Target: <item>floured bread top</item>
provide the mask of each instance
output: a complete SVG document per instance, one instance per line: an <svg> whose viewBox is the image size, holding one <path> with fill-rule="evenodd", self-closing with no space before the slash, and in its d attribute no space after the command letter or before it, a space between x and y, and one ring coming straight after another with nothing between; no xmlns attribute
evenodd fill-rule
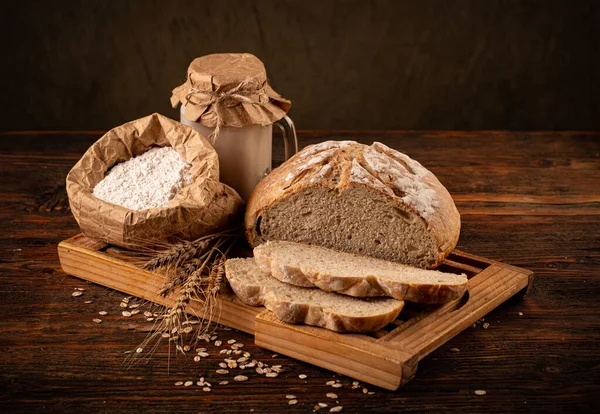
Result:
<svg viewBox="0 0 600 414"><path fill-rule="evenodd" d="M369 146L352 141L327 141L307 148L299 153L291 161L288 174L284 177L284 188L290 188L307 180L311 183L328 181L332 186L342 188L352 182L366 185L398 199L408 206L425 219L433 216L440 203L439 189L443 187L432 173L416 161L406 155L377 142Z"/></svg>

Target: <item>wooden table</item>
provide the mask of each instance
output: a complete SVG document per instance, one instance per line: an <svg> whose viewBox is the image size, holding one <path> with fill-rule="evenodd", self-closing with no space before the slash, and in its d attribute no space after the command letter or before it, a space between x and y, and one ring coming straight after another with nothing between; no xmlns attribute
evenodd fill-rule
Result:
<svg viewBox="0 0 600 414"><path fill-rule="evenodd" d="M212 347L207 358L195 363L190 357L177 356L164 345L146 363L125 367L125 355L144 340L148 326L141 317L124 318L120 313L123 294L65 275L59 265L56 247L58 242L79 232L69 210L63 181L68 171L100 132L3 133L0 140L0 411L21 412L42 411L113 412L163 411L186 412L311 412L317 403L342 406L343 412L454 411L580 411L600 408L600 146L600 134L561 132L300 132L301 146L329 139L353 139L363 142L380 141L414 157L434 172L453 194L463 219L459 249L533 270L537 276L530 294L513 298L485 317L490 327L480 324L465 331L420 362L416 378L394 393L368 385L369 395L351 387L353 380L253 346L251 335L218 329L221 340L236 339L259 361L282 365L286 371L274 379L248 372L248 382L218 385L218 362L222 359ZM174 386L177 381L197 380L203 374L214 384L210 394L195 386ZM324 383L338 378L344 386L335 390ZM286 394L295 394L299 403L289 406ZM329 392L337 393L339 404L324 395ZM85 289L80 297L72 297L75 288ZM474 390L486 390L487 395L475 396ZM102 324L92 322L93 318L102 318Z"/></svg>

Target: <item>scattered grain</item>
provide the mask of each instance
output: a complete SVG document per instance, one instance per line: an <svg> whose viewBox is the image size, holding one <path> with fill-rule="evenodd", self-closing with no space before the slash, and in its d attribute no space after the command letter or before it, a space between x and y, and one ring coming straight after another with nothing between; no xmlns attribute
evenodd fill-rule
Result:
<svg viewBox="0 0 600 414"><path fill-rule="evenodd" d="M294 399L290 400L288 402L289 405L294 405L298 403L298 400Z"/></svg>
<svg viewBox="0 0 600 414"><path fill-rule="evenodd" d="M130 317L132 316L131 312L127 311L123 311L122 314L122 315L126 317Z"/></svg>
<svg viewBox="0 0 600 414"><path fill-rule="evenodd" d="M276 358L280 355L278 354L274 354L273 353L272 358Z"/></svg>
<svg viewBox="0 0 600 414"><path fill-rule="evenodd" d="M223 381L219 382L219 385L226 385L230 382L226 381Z"/></svg>
<svg viewBox="0 0 600 414"><path fill-rule="evenodd" d="M365 395L366 394L368 393L368 389L367 388L363 388L362 391Z"/></svg>
<svg viewBox="0 0 600 414"><path fill-rule="evenodd" d="M448 349L452 352L460 352L460 349L458 348L453 347L453 348Z"/></svg>
<svg viewBox="0 0 600 414"><path fill-rule="evenodd" d="M248 379L248 377L243 375L239 375L233 378L235 379L233 380L241 382L243 381L247 381Z"/></svg>
<svg viewBox="0 0 600 414"><path fill-rule="evenodd" d="M523 313L522 312L518 312L519 317L520 316L523 316Z"/></svg>
<svg viewBox="0 0 600 414"><path fill-rule="evenodd" d="M308 376L304 374L300 374L298 377L301 379L306 379L307 377Z"/></svg>
<svg viewBox="0 0 600 414"><path fill-rule="evenodd" d="M72 293L73 298L74 297L78 297L82 295L83 293L80 291L76 291Z"/></svg>
<svg viewBox="0 0 600 414"><path fill-rule="evenodd" d="M479 396L482 396L487 394L488 393L484 390L475 390L474 393Z"/></svg>
<svg viewBox="0 0 600 414"><path fill-rule="evenodd" d="M216 346L219 347L222 345L222 341L218 340L214 342L215 347Z"/></svg>
<svg viewBox="0 0 600 414"><path fill-rule="evenodd" d="M235 339L231 339L226 342L229 344L233 344L237 341Z"/></svg>
<svg viewBox="0 0 600 414"><path fill-rule="evenodd" d="M95 318L94 320L93 318L93 322L98 324L102 323L102 320L100 319Z"/></svg>
<svg viewBox="0 0 600 414"><path fill-rule="evenodd" d="M193 385L193 381L186 381L183 385L186 387L188 387L192 385Z"/></svg>
<svg viewBox="0 0 600 414"><path fill-rule="evenodd" d="M323 408L328 407L328 404L320 402L318 404L319 407Z"/></svg>
<svg viewBox="0 0 600 414"><path fill-rule="evenodd" d="M100 315L104 316L108 314L108 312L104 311L100 311L99 314Z"/></svg>
<svg viewBox="0 0 600 414"><path fill-rule="evenodd" d="M294 395L288 394L290 395L286 395L286 399L296 399L296 396Z"/></svg>
<svg viewBox="0 0 600 414"><path fill-rule="evenodd" d="M211 388L209 387L204 387L201 389L205 392L210 392L211 390Z"/></svg>
<svg viewBox="0 0 600 414"><path fill-rule="evenodd" d="M333 399L337 399L338 397L338 395L334 393L328 393L327 392L326 397Z"/></svg>
<svg viewBox="0 0 600 414"><path fill-rule="evenodd" d="M330 412L341 412L343 408L342 406L335 406L330 409Z"/></svg>
<svg viewBox="0 0 600 414"><path fill-rule="evenodd" d="M136 350L136 354L137 352L138 354L143 352L143 348L142 347L138 347Z"/></svg>
<svg viewBox="0 0 600 414"><path fill-rule="evenodd" d="M174 384L175 386L179 386L183 385L183 381L179 381Z"/></svg>
<svg viewBox="0 0 600 414"><path fill-rule="evenodd" d="M121 308L127 308L127 303L123 302L121 302L120 305Z"/></svg>
<svg viewBox="0 0 600 414"><path fill-rule="evenodd" d="M197 355L192 359L196 362L199 362L201 359L201 357Z"/></svg>
<svg viewBox="0 0 600 414"><path fill-rule="evenodd" d="M225 375L223 374L228 374L229 372L228 370L224 369L217 369L215 372L218 374Z"/></svg>
<svg viewBox="0 0 600 414"><path fill-rule="evenodd" d="M83 302L86 304L90 304L94 302L90 300L89 300Z"/></svg>
<svg viewBox="0 0 600 414"><path fill-rule="evenodd" d="M278 376L278 373L274 372L269 372L265 374L265 376L270 378L274 378Z"/></svg>
<svg viewBox="0 0 600 414"><path fill-rule="evenodd" d="M491 325L487 322L486 322L484 323L483 324L483 328L486 329Z"/></svg>

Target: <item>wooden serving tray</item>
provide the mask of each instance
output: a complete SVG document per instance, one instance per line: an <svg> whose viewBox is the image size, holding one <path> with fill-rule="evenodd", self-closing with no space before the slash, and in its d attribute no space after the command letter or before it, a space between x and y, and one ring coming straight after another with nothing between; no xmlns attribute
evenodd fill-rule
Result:
<svg viewBox="0 0 600 414"><path fill-rule="evenodd" d="M381 330L372 334L342 334L316 327L288 324L280 321L269 311L262 307L251 307L244 304L232 294L220 295L220 317L216 322L254 335L256 345L393 391L408 381L415 375L418 362L434 350L481 318L512 296L531 285L534 272L455 250L438 269L448 272L466 273L469 278L468 291L462 298L443 305L429 306L406 305L399 318ZM58 252L62 268L68 274L163 305L171 306L174 298L158 296L158 292L165 282L165 276L142 269L132 263L130 258L102 242L95 241L81 234L59 243ZM202 309L197 302L191 302L187 310L190 314L199 315Z"/></svg>

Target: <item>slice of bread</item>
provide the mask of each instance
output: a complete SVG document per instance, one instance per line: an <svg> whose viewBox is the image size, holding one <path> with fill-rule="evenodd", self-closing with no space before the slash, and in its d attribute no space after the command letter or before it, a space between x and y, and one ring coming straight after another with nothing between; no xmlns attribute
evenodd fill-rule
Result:
<svg viewBox="0 0 600 414"><path fill-rule="evenodd" d="M432 270L427 270L364 256L341 252L321 247L291 242L271 241L254 248L255 261L261 270L284 282L298 286L309 287L315 286L325 291L335 292L357 297L388 296L396 299L428 304L443 303L460 298L467 289L467 278L465 274L459 275Z"/></svg>
<svg viewBox="0 0 600 414"><path fill-rule="evenodd" d="M245 304L252 306L258 306L263 305L274 313L277 318L288 323L302 323L326 328L330 330L341 332L370 332L380 329L397 318L405 302L387 298L380 298L360 299L328 292L313 288L305 288L283 283L264 272L260 270L253 258L239 259L228 259L225 264L226 277L235 293Z"/></svg>

